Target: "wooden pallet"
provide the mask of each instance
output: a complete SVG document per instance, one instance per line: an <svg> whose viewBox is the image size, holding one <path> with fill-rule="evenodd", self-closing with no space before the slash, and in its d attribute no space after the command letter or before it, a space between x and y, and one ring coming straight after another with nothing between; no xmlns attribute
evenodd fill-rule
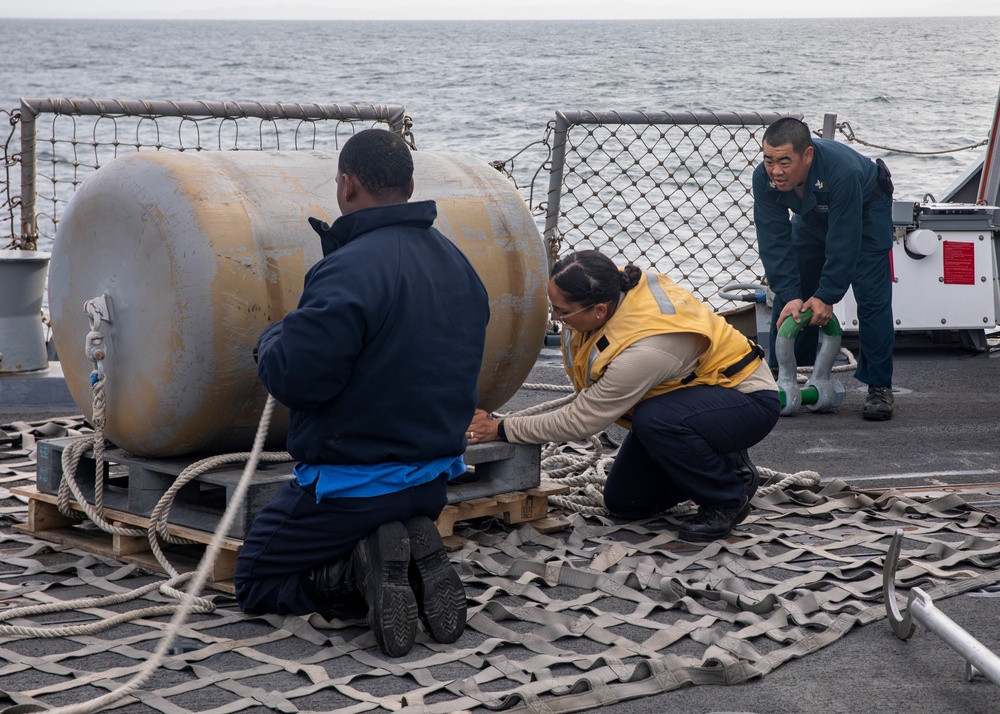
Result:
<svg viewBox="0 0 1000 714"><path fill-rule="evenodd" d="M173 487L177 477L195 462L191 457L150 459L131 455L121 449L111 448L104 452L105 477L104 486L104 503L107 508L147 519L164 494ZM194 530L214 532L243 475L244 464L227 464L206 472L190 481L175 494L170 507L170 523ZM227 535L235 539L243 539L260 510L271 501L285 482L293 478L292 470L293 462L261 462L244 492ZM57 495L63 478L61 455L76 438L43 440L38 444L35 486L40 494ZM94 503L96 463L90 450L81 457L74 479L87 502Z"/></svg>
<svg viewBox="0 0 1000 714"><path fill-rule="evenodd" d="M39 492L35 486L11 487L12 493L28 500L27 522L13 525L13 531L112 558L121 562L137 564L156 572L165 572L152 553L147 538L105 533L97 529L80 527L81 520L64 516L58 509L57 495ZM555 532L570 527L565 517L548 515L548 497L567 492L568 487L551 484L543 484L535 488L446 505L436 523L447 549L454 550L460 549L466 540L453 534L456 522L488 517L500 517L509 524L530 522L533 527L544 533ZM202 553L213 537L214 533L170 523L167 527L168 534L196 542L195 546L162 545L171 564L181 573L196 569ZM237 538L228 537L223 539L217 560L208 578L207 586L230 594L234 593L233 576L237 557L244 541ZM118 510L105 508L105 519L117 525L148 530L151 522L145 517ZM69 504L75 512L84 510L74 500Z"/></svg>
<svg viewBox="0 0 1000 714"><path fill-rule="evenodd" d="M519 445L502 442L472 445L464 453L465 463L472 467L469 473L449 483L447 491L448 503L452 504L506 497L510 493L520 493L537 487L540 479L540 447L536 445ZM162 496L173 486L178 476L193 463L192 457L144 458L129 454L121 449L111 448L104 452L105 476L104 503L107 508L141 517L149 517ZM229 464L203 473L185 485L175 494L170 511L170 523L196 530L213 532L224 511L231 502L243 474L243 465ZM258 514L274 497L285 482L294 478L293 461L276 463L260 463L247 487L227 536L243 539ZM40 441L37 449L36 487L40 494L57 495L63 478L62 457L64 451L77 438L61 438ZM74 479L87 502L94 503L96 468L92 452L88 451L81 458Z"/></svg>
<svg viewBox="0 0 1000 714"><path fill-rule="evenodd" d="M11 529L37 538L112 558L121 562L137 564L156 572L164 573L163 568L152 553L147 538L105 533L97 529L80 527L81 520L64 516L58 509L58 496L41 493L34 486L12 487L11 492L28 500L27 522L14 525ZM212 539L213 533L171 524L166 529L170 535L194 541L198 546L162 544L170 564L181 573L196 570L205 547ZM230 594L234 592L233 575L242 540L227 537L223 539L218 556L206 583L208 587ZM149 530L149 519L122 511L105 509L104 516L108 521L120 526ZM71 502L71 509L83 512L76 502Z"/></svg>
<svg viewBox="0 0 1000 714"><path fill-rule="evenodd" d="M454 534L454 527L456 522L488 517L500 517L509 524L530 522L533 527L544 533L557 532L570 526L569 521L560 516L548 516L548 497L568 492L569 487L548 483L544 483L539 486L522 491L501 494L487 498L479 498L446 505L436 522L437 526L448 550L460 549L466 540Z"/></svg>

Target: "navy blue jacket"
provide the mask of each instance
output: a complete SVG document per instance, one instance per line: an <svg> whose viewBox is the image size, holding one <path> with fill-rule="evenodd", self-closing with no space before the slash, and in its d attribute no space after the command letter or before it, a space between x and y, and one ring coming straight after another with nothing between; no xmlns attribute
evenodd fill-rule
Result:
<svg viewBox="0 0 1000 714"><path fill-rule="evenodd" d="M805 300L813 296L802 294L793 241L793 221L806 228L811 235L825 237L825 261L815 296L827 304L835 304L842 299L851 283L854 269L861 250L890 250L892 237L891 231L862 231L866 204L879 190L877 186L878 168L873 161L843 144L830 140L814 139L814 155L801 202L794 191L783 192L772 186L762 163L756 167L753 177L754 213L759 253L771 288L782 303L795 299ZM879 244L863 245L863 233Z"/></svg>
<svg viewBox="0 0 1000 714"><path fill-rule="evenodd" d="M270 325L258 339L258 375L269 392L292 411L287 449L296 460L309 464L368 464L420 461L464 453L465 433L477 403L477 383L482 361L489 310L487 291L463 252L432 226L438 212L433 200L364 209L339 217L329 229L319 228L325 256L307 272L299 305L280 322Z"/></svg>

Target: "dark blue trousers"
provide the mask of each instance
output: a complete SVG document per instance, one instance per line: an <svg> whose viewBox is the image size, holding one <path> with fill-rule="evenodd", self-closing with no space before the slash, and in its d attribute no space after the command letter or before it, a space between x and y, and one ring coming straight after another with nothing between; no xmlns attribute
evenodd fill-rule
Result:
<svg viewBox="0 0 1000 714"><path fill-rule="evenodd" d="M436 521L447 501L446 479L443 475L434 480L418 486L379 496L358 498L330 498L317 503L313 494L301 488L295 479L283 485L276 496L260 513L252 525L238 557L234 577L236 594L241 610L248 613L309 614L322 609L323 605L314 601L309 588L303 584L312 568L349 557L358 541L383 523L394 521L405 521L416 515L424 515Z"/></svg>
<svg viewBox="0 0 1000 714"><path fill-rule="evenodd" d="M689 499L700 505L732 506L741 504L746 485L727 463L725 455L747 449L761 441L775 426L779 418L780 404L777 391L764 391L747 394L725 387L698 385L678 389L640 402L633 411L632 431L625 438L609 473L604 492L605 504L611 512L626 518L640 518L652 516Z"/></svg>
<svg viewBox="0 0 1000 714"><path fill-rule="evenodd" d="M859 341L858 364L855 375L858 380L871 386L891 386L893 373L894 325L892 310L892 282L890 248L880 248L884 245L891 246L892 233L891 200L884 197L865 206L862 223L861 251L851 275L851 285L857 306ZM794 222L792 240L797 260L803 301L814 295L819 286L827 248L824 235L800 222ZM818 345L819 327L803 328L796 339L795 346L796 361L799 366L814 364ZM770 336L770 365L777 366L774 344L777 333L777 319L785 304L776 299L772 309L772 326Z"/></svg>

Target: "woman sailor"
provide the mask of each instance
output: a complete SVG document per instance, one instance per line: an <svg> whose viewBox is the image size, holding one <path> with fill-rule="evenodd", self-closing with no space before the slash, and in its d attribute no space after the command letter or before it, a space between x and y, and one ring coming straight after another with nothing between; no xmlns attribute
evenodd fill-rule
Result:
<svg viewBox="0 0 1000 714"><path fill-rule="evenodd" d="M622 270L596 249L567 254L554 265L547 289L553 318L563 323L562 346L564 365L578 396L570 403L549 413L498 420L478 409L469 428L470 444L497 440L535 444L583 439L617 422L628 430L608 476L604 491L605 506L614 514L631 519L650 517L689 499L699 506L696 514L684 520L678 531L681 540L703 542L724 538L750 513L750 500L758 488L759 475L746 450L761 441L777 423L780 407L778 388L758 346L747 339L695 297L662 274L644 273L631 263Z"/></svg>

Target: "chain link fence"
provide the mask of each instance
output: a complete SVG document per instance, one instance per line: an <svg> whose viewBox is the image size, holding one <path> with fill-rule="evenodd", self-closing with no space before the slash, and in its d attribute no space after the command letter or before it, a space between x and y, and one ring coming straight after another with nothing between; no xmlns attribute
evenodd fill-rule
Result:
<svg viewBox="0 0 1000 714"><path fill-rule="evenodd" d="M519 188L542 224L552 260L566 252L590 248L600 249L621 264L629 262L667 274L717 309L728 304L716 293L727 283L759 282L763 279L752 218L752 175L766 127L782 116L802 116L772 112L683 112L561 111L547 125L544 138L494 166L514 180L514 159L522 157L521 174L538 166ZM23 99L19 109L0 110L0 125L10 128L0 136L4 172L0 175L0 247L32 249L53 239L62 212L77 187L92 172L125 152L232 150L334 150L361 125L385 124L416 148L411 122L403 106L43 99ZM836 115L828 115L821 135L833 139ZM544 148L544 159L536 165L524 152ZM544 202L541 198L545 172L550 177Z"/></svg>
<svg viewBox="0 0 1000 714"><path fill-rule="evenodd" d="M545 235L552 260L569 251L597 248L622 265L628 262L666 274L716 308L726 302L717 296L718 289L729 282L756 282L763 279L752 218L752 172L760 157L762 135L768 124L790 114L713 112L575 112L557 112L553 130L550 180L545 213Z"/></svg>
<svg viewBox="0 0 1000 714"><path fill-rule="evenodd" d="M22 99L20 109L0 110L0 120L11 127L2 140L3 173L0 177L0 237L8 248L36 249L39 240L49 243L54 238L62 211L82 181L97 169L125 153L143 151L272 150L335 149L359 128L382 124L402 136L415 148L411 121L402 106L382 105L288 104L213 102L129 101L80 99Z"/></svg>

